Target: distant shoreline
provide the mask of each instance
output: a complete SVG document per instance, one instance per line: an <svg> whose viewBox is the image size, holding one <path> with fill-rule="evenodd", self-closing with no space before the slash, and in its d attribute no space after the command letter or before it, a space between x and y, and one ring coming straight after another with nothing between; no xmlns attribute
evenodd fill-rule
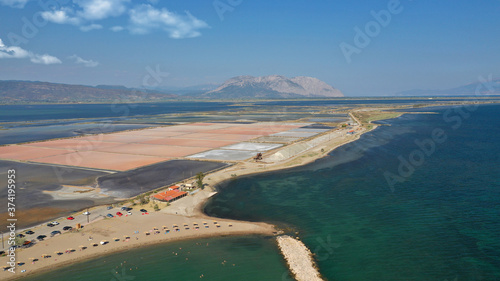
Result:
<svg viewBox="0 0 500 281"><path fill-rule="evenodd" d="M275 235L279 234L275 226L264 223L239 221L210 217L203 212L203 207L212 195L208 190L204 190L182 200L174 202L171 206L151 215L146 223L140 215L132 216L127 220L136 220L139 224L124 224L116 219L95 222L90 224L80 232L64 234L52 239L39 243L32 248L24 249L18 255L29 255L44 252L53 253L61 247L65 242L66 247L77 247L75 239L80 236L85 236L94 231L98 233L103 224L114 224L117 230L129 236L133 228L150 228L154 225L161 228L163 223L149 219L154 216L164 216L175 221L180 227L182 222L188 222L192 225L196 219L200 225L202 220L215 220L227 223L226 227L221 231L214 230L209 233L202 233L203 230L197 230L201 233L192 233L196 230L181 230L182 233L189 232L186 236L175 237L163 236L163 238L153 239L143 242L142 229L139 235L141 242L133 241L124 248L120 246L111 247L114 242L110 242L110 245L99 246L95 248L84 250L85 254L79 257L65 259L69 254L62 255L55 264L48 264L42 265L40 260L32 269L26 260L21 260L27 264L16 268L16 278L21 278L28 275L51 271L63 266L113 253L147 245L205 237L211 237L231 235L246 235L250 234L269 235ZM211 188L216 187L233 178L233 175L244 176L266 172L281 170L305 165L323 157L335 149L358 139L365 133L373 130L379 126L374 124L368 129L360 125L359 129L355 135L345 135L340 138L327 141L279 163L265 163L242 162L222 170L207 175L205 183ZM0 272L0 278L12 277L12 273ZM363 123L350 113L351 117L359 124ZM26 274L19 273L23 268L28 270ZM400 112L399 117L408 112ZM121 238L124 234L115 234ZM227 225L233 224L232 229ZM0 261L6 258L1 256ZM112 236L105 239L111 240ZM42 248L45 243L47 248Z"/></svg>
<svg viewBox="0 0 500 281"><path fill-rule="evenodd" d="M252 99L221 99L179 98L173 98L162 100L153 100L143 101L125 100L118 102L116 100L89 102L31 102L9 103L0 103L0 106L19 105L81 105L104 104L146 104L155 103L178 102L254 102L277 101L307 101L312 100L316 101L327 100L386 100L390 99L413 100L452 99L456 99L469 100L474 99L478 100L493 99L500 99L500 95L484 96L480 96L480 97L472 95L473 96L408 96L410 97L402 96L365 96L367 97L359 96L329 97L292 98L288 98L276 99L278 98L268 99L265 98L261 99L256 98Z"/></svg>
<svg viewBox="0 0 500 281"><path fill-rule="evenodd" d="M201 235L189 235L171 239L157 239L146 243L151 244L197 238L230 235L246 235L250 234L275 235L279 233L275 226L265 223L236 221L210 217L203 212L203 207L212 194L208 189L216 186L233 177L235 171L239 176L260 173L265 171L278 170L304 165L325 156L334 149L359 138L362 132L352 135L346 135L339 139L335 139L317 146L276 165L270 164L243 162L207 175L205 182L210 188L175 202L171 206L151 215L160 216L166 216L171 219L175 218L181 221L190 221L197 220L199 224L204 220L215 220L233 224L232 228L225 227L224 231L207 233L203 233L199 229ZM91 223L80 232L64 234L42 242L30 248L24 249L17 254L25 259L51 253L58 250L63 252L65 247L79 247L75 244L77 238L100 227L104 224L116 225L120 232L130 234L131 230L119 222L122 218L107 220L103 220ZM117 247L110 247L114 242L109 245L99 246L93 249L84 250L85 254L75 258L67 258L68 255L77 255L81 252L59 256L57 262L50 264L42 264L42 259L33 265L29 264L29 260L17 260L27 263L23 266L16 268L16 278L21 278L25 276L53 270L66 265L124 250ZM130 243L126 249L144 246L141 239L141 243ZM145 217L137 215L129 217L129 220L139 220ZM0 279L9 276L4 274L13 274L5 271L0 273ZM144 228L144 221L137 221L139 227ZM19 273L23 268L27 270L26 274ZM186 230L181 233L189 232L195 230ZM114 237L107 237L108 241ZM1 256L0 261L6 258ZM89 252L96 249L100 251ZM157 227L162 227L160 222ZM124 233L117 236L122 237ZM147 222L150 224L155 222Z"/></svg>

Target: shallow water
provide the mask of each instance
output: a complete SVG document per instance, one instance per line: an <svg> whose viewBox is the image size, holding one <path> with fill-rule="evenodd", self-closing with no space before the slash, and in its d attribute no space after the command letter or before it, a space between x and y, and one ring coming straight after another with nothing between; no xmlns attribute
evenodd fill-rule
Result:
<svg viewBox="0 0 500 281"><path fill-rule="evenodd" d="M330 280L500 280L500 147L497 142L500 137L500 106L489 105L463 116L456 109L437 109L438 114L426 114L404 115L365 135L359 140L339 148L326 157L303 167L240 178L227 183L206 207L207 214L230 218L274 222L298 232L302 240L316 255L321 273ZM134 276L138 280L199 280L199 274L210 272L208 280L289 280L282 259L274 244L269 239L246 238L221 238L171 244L123 253L72 266L31 280L66 280L70 277L78 276L77 280L112 280L111 270L123 260L136 264L141 263L140 257L152 257L140 265ZM434 143L436 149L418 161L419 147L416 142L431 138L435 129L442 129L447 137L444 142ZM175 258L172 253L181 243L183 249L191 251L189 259L195 260L196 264L187 263L182 259ZM218 265L228 256L237 261L238 270ZM398 171L398 166L411 156L414 169ZM383 174L400 176L402 181L391 186ZM210 251L199 251L196 242L210 241ZM106 265L103 260L114 260Z"/></svg>
<svg viewBox="0 0 500 281"><path fill-rule="evenodd" d="M188 241L175 242L163 245L150 246L143 249L136 249L81 263L52 272L37 276L27 278L24 280L93 280L97 281L122 280L238 280L246 281L263 280L290 280L286 266L280 256L275 253L279 250L273 240L259 237L250 236L242 237L211 238Z"/></svg>
<svg viewBox="0 0 500 281"><path fill-rule="evenodd" d="M87 124L77 124L51 125L42 125L17 127L1 130L0 131L0 145L21 143L26 142L47 140L59 138L74 137L92 134L100 134L109 133L127 130L148 128L155 125L125 124L95 123Z"/></svg>
<svg viewBox="0 0 500 281"><path fill-rule="evenodd" d="M229 183L205 208L209 214L229 218L281 222L295 227L306 244L317 256L321 272L330 280L499 280L500 274L500 149L498 142L500 135L500 106L482 106L460 122L455 111L444 114L449 109L439 109L440 114L418 115L405 115L389 122L393 126L384 126L363 136L360 140L337 149L330 156L303 167L238 179ZM435 151L414 166L414 173L403 173L404 182L390 186L384 175L388 171L398 176L399 156L409 161L410 155L417 156L419 148L414 142L430 138L437 127L447 134L447 140L436 145Z"/></svg>

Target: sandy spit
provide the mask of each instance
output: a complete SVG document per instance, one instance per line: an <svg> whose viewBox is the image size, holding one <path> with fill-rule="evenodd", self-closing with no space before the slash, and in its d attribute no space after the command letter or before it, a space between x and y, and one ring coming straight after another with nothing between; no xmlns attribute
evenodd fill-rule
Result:
<svg viewBox="0 0 500 281"><path fill-rule="evenodd" d="M204 216L187 217L179 215L166 214L161 212L156 212L145 215L136 214L128 216L105 219L86 225L83 229L71 231L40 242L27 249L16 250L16 262L24 262L24 265L16 267L14 274L7 271L0 271L0 280L12 280L24 277L30 274L53 270L58 267L69 265L86 260L113 253L165 242L220 236L257 234L262 235L274 235L276 231L273 226L268 224L220 219L215 220ZM7 266L7 256L0 257L1 266ZM50 255L50 258L43 258L42 255ZM178 226L179 231L175 231L174 225ZM103 246L100 241L108 241ZM32 263L33 257L39 260ZM68 252L71 248L75 251ZM92 245L97 242L97 246ZM55 253L59 251L61 255Z"/></svg>

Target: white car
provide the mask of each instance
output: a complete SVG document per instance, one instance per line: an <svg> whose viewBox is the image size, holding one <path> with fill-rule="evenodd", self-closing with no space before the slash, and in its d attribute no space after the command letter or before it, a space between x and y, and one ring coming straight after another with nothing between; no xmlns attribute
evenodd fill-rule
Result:
<svg viewBox="0 0 500 281"><path fill-rule="evenodd" d="M133 214L129 211L127 211L127 215L131 215Z"/></svg>
<svg viewBox="0 0 500 281"><path fill-rule="evenodd" d="M82 214L84 215L90 215L90 212L87 211Z"/></svg>
<svg viewBox="0 0 500 281"><path fill-rule="evenodd" d="M60 224L56 221L52 221L54 222L52 222L50 223L54 225L58 225Z"/></svg>

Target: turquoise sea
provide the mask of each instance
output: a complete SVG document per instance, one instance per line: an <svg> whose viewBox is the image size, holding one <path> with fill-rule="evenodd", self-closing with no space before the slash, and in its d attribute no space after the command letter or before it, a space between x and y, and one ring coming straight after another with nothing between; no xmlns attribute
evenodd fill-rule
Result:
<svg viewBox="0 0 500 281"><path fill-rule="evenodd" d="M208 214L228 218L273 222L292 232L296 232L315 255L321 272L327 280L500 280L500 105L486 105L475 108L453 107L429 109L436 114L408 114L382 123L386 125L364 135L357 141L341 147L323 158L303 167L234 179L222 185L219 193L207 205L205 210ZM31 280L199 280L203 273L204 280L291 280L287 274L286 267L272 239L252 236L215 238L182 242L128 251L86 262L28 279ZM128 279L120 279L112 271L120 272L124 266Z"/></svg>

